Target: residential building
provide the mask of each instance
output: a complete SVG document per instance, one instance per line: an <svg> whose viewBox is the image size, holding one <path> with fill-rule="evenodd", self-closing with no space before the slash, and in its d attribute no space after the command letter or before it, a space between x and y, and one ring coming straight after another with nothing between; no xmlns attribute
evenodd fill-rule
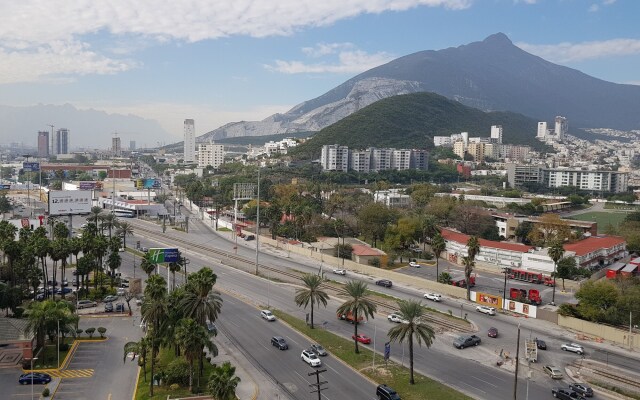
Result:
<svg viewBox="0 0 640 400"><path fill-rule="evenodd" d="M450 136L434 136L433 138L435 147L446 146L446 147L451 146L454 142Z"/></svg>
<svg viewBox="0 0 640 400"><path fill-rule="evenodd" d="M400 208L409 207L411 204L411 199L410 195L405 194L401 193L399 189L392 189L388 190L378 191L374 192L374 202L385 204L388 208Z"/></svg>
<svg viewBox="0 0 640 400"><path fill-rule="evenodd" d="M216 169L222 164L224 163L225 153L224 146L221 144L208 143L206 144L199 144L197 157L198 161L198 168L205 168L211 166Z"/></svg>
<svg viewBox="0 0 640 400"><path fill-rule="evenodd" d="M345 146L336 145L325 145L322 147L320 163L324 171L340 171L347 172L349 167L349 148Z"/></svg>
<svg viewBox="0 0 640 400"><path fill-rule="evenodd" d="M542 167L538 165L523 164L507 163L506 166L508 183L512 188L525 186L530 183L540 183L542 179Z"/></svg>
<svg viewBox="0 0 640 400"><path fill-rule="evenodd" d="M507 144L503 144L500 149L500 157L503 158L513 160L524 160L532 149L528 146Z"/></svg>
<svg viewBox="0 0 640 400"><path fill-rule="evenodd" d="M538 125L536 138L541 139L545 139L548 133L547 126L547 122L538 122Z"/></svg>
<svg viewBox="0 0 640 400"><path fill-rule="evenodd" d="M542 183L547 187L552 188L556 187L573 186L583 190L605 192L612 192L616 193L628 191L628 173L613 171L595 171L575 169L543 169Z"/></svg>
<svg viewBox="0 0 640 400"><path fill-rule="evenodd" d="M121 154L122 149L121 146L121 138L116 136L112 138L112 153L117 156L120 156Z"/></svg>
<svg viewBox="0 0 640 400"><path fill-rule="evenodd" d="M68 154L69 144L69 130L65 128L57 129L53 144L53 150L52 155Z"/></svg>
<svg viewBox="0 0 640 400"><path fill-rule="evenodd" d="M39 131L38 134L38 157L41 158L48 158L49 156L49 132L47 131Z"/></svg>
<svg viewBox="0 0 640 400"><path fill-rule="evenodd" d="M412 169L427 170L429 162L429 154L427 150L419 149L369 148L362 150L350 150L345 146L336 145L323 145L321 155L320 163L324 171L347 171L352 170L358 172L363 172L380 171L392 169L397 170L407 170Z"/></svg>
<svg viewBox="0 0 640 400"><path fill-rule="evenodd" d="M478 162L482 162L484 161L485 153L485 147L486 143L476 142L472 142L468 144L467 150L466 152L473 157L474 161Z"/></svg>
<svg viewBox="0 0 640 400"><path fill-rule="evenodd" d="M196 151L195 134L195 124L193 119L184 119L184 155L183 157L184 163L194 163L196 160L195 149Z"/></svg>
<svg viewBox="0 0 640 400"><path fill-rule="evenodd" d="M463 160L466 152L466 147L464 141L457 141L453 143L453 153L455 154Z"/></svg>
<svg viewBox="0 0 640 400"><path fill-rule="evenodd" d="M429 168L429 153L427 150L415 149L411 151L411 162L410 169L426 170L430 169Z"/></svg>
<svg viewBox="0 0 640 400"><path fill-rule="evenodd" d="M493 125L495 126L491 126L491 130L490 137L492 143L496 143L501 144L503 140L503 129L501 125Z"/></svg>
<svg viewBox="0 0 640 400"><path fill-rule="evenodd" d="M350 169L357 172L369 172L371 167L372 151L371 149L365 149L367 150L353 151L351 152L350 161Z"/></svg>
<svg viewBox="0 0 640 400"><path fill-rule="evenodd" d="M390 169L399 170L397 171L404 170L409 170L411 167L411 150L401 149L391 149Z"/></svg>
<svg viewBox="0 0 640 400"><path fill-rule="evenodd" d="M384 170L387 170L391 168L391 161L393 150L391 149L376 148L372 148L372 165L370 169L376 172Z"/></svg>
<svg viewBox="0 0 640 400"><path fill-rule="evenodd" d="M563 140L565 136L568 132L568 122L566 118L561 116L556 116L555 119L555 134L558 140Z"/></svg>

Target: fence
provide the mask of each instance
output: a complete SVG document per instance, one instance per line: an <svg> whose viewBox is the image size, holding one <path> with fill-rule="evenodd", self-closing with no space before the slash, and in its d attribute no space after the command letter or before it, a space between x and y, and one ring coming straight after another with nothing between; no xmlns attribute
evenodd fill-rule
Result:
<svg viewBox="0 0 640 400"><path fill-rule="evenodd" d="M631 335L628 330L622 329L615 327L582 320L575 318L558 315L558 325L564 327L572 329L580 332L579 339L586 340L592 340L600 342L604 340L612 342L624 346L629 349L640 350L640 334L632 332Z"/></svg>

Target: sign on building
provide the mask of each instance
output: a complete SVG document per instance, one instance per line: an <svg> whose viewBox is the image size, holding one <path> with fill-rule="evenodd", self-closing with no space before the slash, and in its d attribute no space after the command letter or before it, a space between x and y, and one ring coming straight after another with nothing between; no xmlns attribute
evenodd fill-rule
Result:
<svg viewBox="0 0 640 400"><path fill-rule="evenodd" d="M39 172L40 170L40 163L38 162L23 162L23 172Z"/></svg>
<svg viewBox="0 0 640 400"><path fill-rule="evenodd" d="M91 191L85 190L59 191L53 190L49 192L48 196L49 216L66 215L89 214L92 206L92 198Z"/></svg>
<svg viewBox="0 0 640 400"><path fill-rule="evenodd" d="M150 248L148 253L153 263L163 263L178 262L180 257L179 249L175 248Z"/></svg>

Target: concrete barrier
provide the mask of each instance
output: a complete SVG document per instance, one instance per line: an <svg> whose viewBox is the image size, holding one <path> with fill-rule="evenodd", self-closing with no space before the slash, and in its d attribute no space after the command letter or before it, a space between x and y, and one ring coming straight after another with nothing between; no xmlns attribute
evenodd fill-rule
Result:
<svg viewBox="0 0 640 400"><path fill-rule="evenodd" d="M640 350L640 334L631 332L631 335L628 330L606 325L596 323L575 318L558 315L558 325L581 332L579 335L583 335L579 339L588 340L601 341L606 340L626 347L627 349Z"/></svg>

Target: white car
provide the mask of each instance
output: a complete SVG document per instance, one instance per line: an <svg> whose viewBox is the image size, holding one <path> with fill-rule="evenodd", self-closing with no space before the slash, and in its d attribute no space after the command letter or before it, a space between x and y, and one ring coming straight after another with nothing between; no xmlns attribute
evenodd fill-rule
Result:
<svg viewBox="0 0 640 400"><path fill-rule="evenodd" d="M408 323L410 322L402 318L401 317L400 315L396 313L393 313L388 315L388 319L390 322L401 323Z"/></svg>
<svg viewBox="0 0 640 400"><path fill-rule="evenodd" d="M492 307L484 306L477 306L476 309L478 311L485 314L490 315L496 315L496 309Z"/></svg>
<svg viewBox="0 0 640 400"><path fill-rule="evenodd" d="M312 367L319 367L322 363L318 356L312 351L307 350L303 350L301 354L301 359Z"/></svg>
<svg viewBox="0 0 640 400"><path fill-rule="evenodd" d="M442 295L435 293L425 293L423 297L430 300L437 302L443 301L442 300Z"/></svg>
<svg viewBox="0 0 640 400"><path fill-rule="evenodd" d="M344 269L334 269L333 272L334 274L343 275L343 276L346 275L346 270Z"/></svg>
<svg viewBox="0 0 640 400"><path fill-rule="evenodd" d="M261 310L261 314L260 312L262 318L268 321L275 321L276 319L276 317L268 310Z"/></svg>
<svg viewBox="0 0 640 400"><path fill-rule="evenodd" d="M574 343L566 343L561 346L562 351L568 351L576 353L580 355L584 354L584 349L582 345Z"/></svg>
<svg viewBox="0 0 640 400"><path fill-rule="evenodd" d="M422 266L418 263L413 261L412 260L409 264L410 267L420 268Z"/></svg>

